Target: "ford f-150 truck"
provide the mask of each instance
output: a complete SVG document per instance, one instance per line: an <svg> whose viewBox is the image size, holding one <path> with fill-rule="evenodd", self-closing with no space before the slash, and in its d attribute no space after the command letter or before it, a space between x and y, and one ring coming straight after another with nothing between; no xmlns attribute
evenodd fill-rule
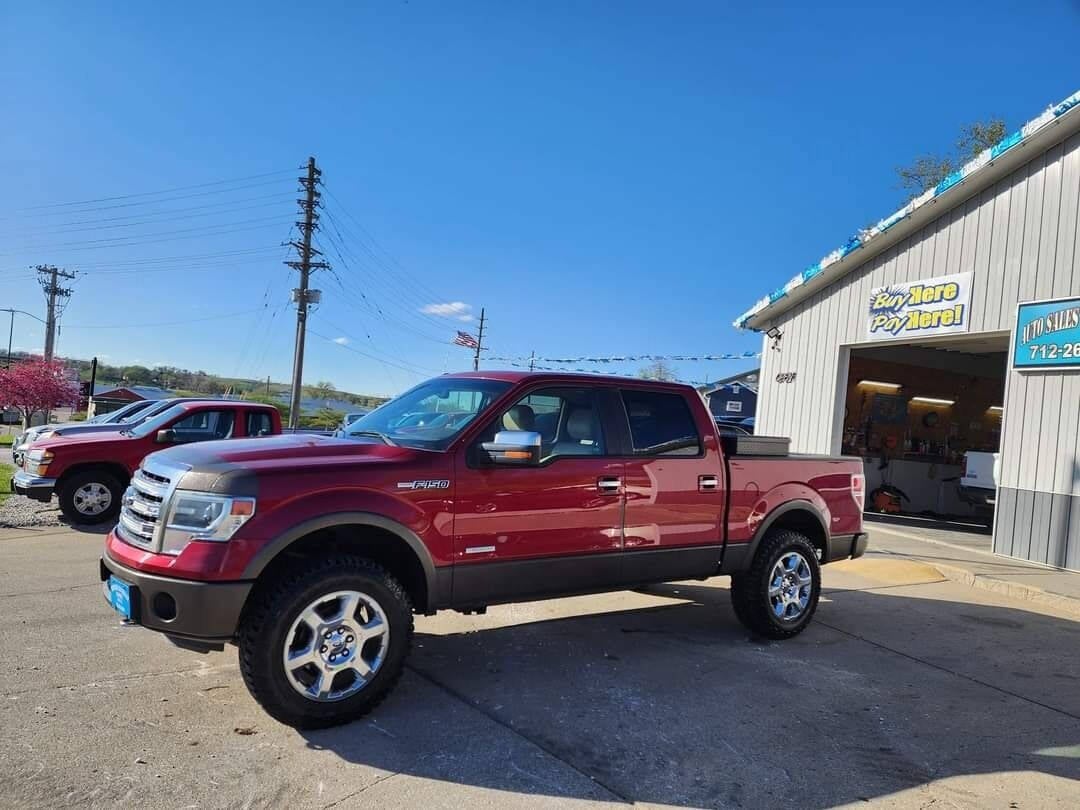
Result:
<svg viewBox="0 0 1080 810"><path fill-rule="evenodd" d="M347 438L289 436L172 448L147 457L131 481L117 527L106 540L100 571L106 598L123 619L162 632L180 646L201 650L237 643L242 676L255 699L276 719L302 728L351 721L376 705L397 682L412 640L413 616L450 608L471 613L495 604L632 588L647 584L729 574L735 615L756 634L782 640L804 630L818 604L821 564L862 555L867 544L861 520L865 483L859 459L747 454L752 442L769 451L762 437L720 436L698 392L678 384L582 375L479 372L435 377L351 424Z"/></svg>
<svg viewBox="0 0 1080 810"><path fill-rule="evenodd" d="M61 511L70 522L78 524L98 524L117 517L124 489L146 455L172 445L218 439L262 436L281 433L280 415L276 408L258 403L218 400L178 400L172 406L130 427L120 425L112 432L92 432L42 438L28 446L21 467L10 482L13 491L47 503L56 493Z"/></svg>

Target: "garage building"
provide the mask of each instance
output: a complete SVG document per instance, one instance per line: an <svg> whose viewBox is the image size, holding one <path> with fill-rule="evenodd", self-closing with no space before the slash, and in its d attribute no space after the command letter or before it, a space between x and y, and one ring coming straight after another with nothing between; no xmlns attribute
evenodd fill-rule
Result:
<svg viewBox="0 0 1080 810"><path fill-rule="evenodd" d="M996 553L1080 571L1080 247L1077 232L1080 192L1080 92L1042 114L901 209L860 234L756 304L734 324L764 333L756 433L790 436L793 452L858 454L865 459L868 491L885 483L905 493L895 502L905 513L977 519L978 512L959 485L966 454L999 452L992 544Z"/></svg>

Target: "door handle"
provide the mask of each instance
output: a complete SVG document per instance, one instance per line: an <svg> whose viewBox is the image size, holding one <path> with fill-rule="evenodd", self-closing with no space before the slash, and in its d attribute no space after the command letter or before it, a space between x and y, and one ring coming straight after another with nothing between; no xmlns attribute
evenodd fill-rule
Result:
<svg viewBox="0 0 1080 810"><path fill-rule="evenodd" d="M707 492L716 491L719 489L719 478L715 475L700 475L698 478L699 491Z"/></svg>
<svg viewBox="0 0 1080 810"><path fill-rule="evenodd" d="M603 494L617 494L621 486L621 479L617 477L602 477L597 480L597 489Z"/></svg>

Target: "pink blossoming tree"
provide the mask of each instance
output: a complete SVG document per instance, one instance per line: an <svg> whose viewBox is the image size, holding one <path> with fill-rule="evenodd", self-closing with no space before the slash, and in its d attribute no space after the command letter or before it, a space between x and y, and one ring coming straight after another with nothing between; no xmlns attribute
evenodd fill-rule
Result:
<svg viewBox="0 0 1080 810"><path fill-rule="evenodd" d="M0 408L18 409L23 417L23 426L27 428L35 412L46 411L58 406L76 406L79 396L79 384L67 378L64 365L59 362L35 358L12 365L9 369L0 369Z"/></svg>

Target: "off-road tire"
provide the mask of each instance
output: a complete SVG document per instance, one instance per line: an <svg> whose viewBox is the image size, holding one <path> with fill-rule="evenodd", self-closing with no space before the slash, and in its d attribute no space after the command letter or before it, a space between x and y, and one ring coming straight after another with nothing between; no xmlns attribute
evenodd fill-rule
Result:
<svg viewBox="0 0 1080 810"><path fill-rule="evenodd" d="M59 507L63 515L72 525L95 525L116 519L121 507L121 503L125 487L113 474L103 469L89 469L74 474L62 480L58 490ZM75 493L82 487L91 483L98 483L108 489L111 499L109 506L103 511L95 515L82 513L76 507L74 501Z"/></svg>
<svg viewBox="0 0 1080 810"><path fill-rule="evenodd" d="M802 632L811 621L819 600L821 585L821 571L816 550L806 536L798 532L785 529L769 530L763 539L748 571L733 576L731 582L731 599L736 616L745 627L755 634L777 640L792 638ZM812 580L809 602L797 618L786 621L776 616L771 608L769 596L770 575L779 559L790 551L799 552L810 568Z"/></svg>
<svg viewBox="0 0 1080 810"><path fill-rule="evenodd" d="M237 636L241 674L250 693L269 715L287 725L301 729L325 728L352 722L375 708L396 685L411 647L413 631L413 609L409 595L398 581L382 567L366 558L349 554L335 554L317 560L285 574L255 591L241 618ZM386 613L390 631L389 647L382 664L368 684L354 694L335 702L315 702L300 695L288 681L282 658L287 633L301 611L319 596L342 590L354 590L372 595Z"/></svg>

